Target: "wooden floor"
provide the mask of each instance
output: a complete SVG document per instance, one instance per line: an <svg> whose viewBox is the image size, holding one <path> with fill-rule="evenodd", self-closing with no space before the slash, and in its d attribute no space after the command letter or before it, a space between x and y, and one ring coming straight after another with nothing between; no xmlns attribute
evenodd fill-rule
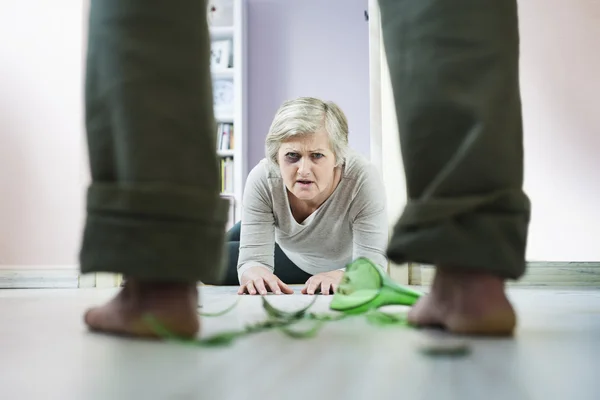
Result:
<svg viewBox="0 0 600 400"><path fill-rule="evenodd" d="M296 340L274 331L240 339L233 346L224 348L198 348L169 343L147 342L88 333L80 320L84 309L112 297L116 290L99 289L45 290L0 290L0 399L120 400L189 399L217 400L272 399L439 399L476 400L557 399L600 400L600 289L540 289L510 288L510 295L520 314L520 325L515 339L465 339L471 353L461 357L433 357L424 355L418 350L424 341L440 335L406 328L382 328L367 324L363 317L327 324L314 339ZM265 317L258 297L244 296L236 309L223 317L205 319L203 336L227 329L236 329ZM235 288L203 288L201 301L206 312L222 310L236 300ZM269 296L278 307L295 309L311 301L309 296ZM314 307L326 311L330 298L321 296Z"/></svg>

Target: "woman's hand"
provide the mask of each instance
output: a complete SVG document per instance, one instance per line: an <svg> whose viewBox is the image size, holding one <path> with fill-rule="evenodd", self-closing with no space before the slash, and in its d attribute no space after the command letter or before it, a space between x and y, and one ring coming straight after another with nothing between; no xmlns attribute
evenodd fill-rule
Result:
<svg viewBox="0 0 600 400"><path fill-rule="evenodd" d="M335 293L340 281L343 276L345 271L341 270L336 270L328 272L322 273L315 275L308 279L305 286L300 293L312 295L320 288L321 294L325 295L329 295L331 289L331 293Z"/></svg>
<svg viewBox="0 0 600 400"><path fill-rule="evenodd" d="M275 294L292 294L293 290L284 283L267 268L260 266L254 266L244 272L241 277L241 284L237 294L243 294L247 293L251 295L257 295L255 294L266 295L268 291L269 291Z"/></svg>

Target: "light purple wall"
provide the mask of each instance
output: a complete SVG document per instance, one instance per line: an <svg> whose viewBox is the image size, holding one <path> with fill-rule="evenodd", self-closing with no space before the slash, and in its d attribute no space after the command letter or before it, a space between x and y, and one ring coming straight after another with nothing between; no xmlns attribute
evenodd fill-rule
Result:
<svg viewBox="0 0 600 400"><path fill-rule="evenodd" d="M264 156L264 139L276 111L284 100L301 96L309 96L335 101L342 109L349 119L350 147L369 157L369 39L368 24L363 16L368 7L368 0L248 0L248 171Z"/></svg>

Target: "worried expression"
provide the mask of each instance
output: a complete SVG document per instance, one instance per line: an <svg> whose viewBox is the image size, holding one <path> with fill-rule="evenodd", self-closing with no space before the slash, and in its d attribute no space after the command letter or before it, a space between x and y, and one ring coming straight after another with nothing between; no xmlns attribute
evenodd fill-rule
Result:
<svg viewBox="0 0 600 400"><path fill-rule="evenodd" d="M331 148L327 132L322 129L312 134L293 137L282 143L279 150L278 159L281 175L289 192L299 199L311 203L322 203L335 189L336 172L335 168L336 164L335 156Z"/></svg>

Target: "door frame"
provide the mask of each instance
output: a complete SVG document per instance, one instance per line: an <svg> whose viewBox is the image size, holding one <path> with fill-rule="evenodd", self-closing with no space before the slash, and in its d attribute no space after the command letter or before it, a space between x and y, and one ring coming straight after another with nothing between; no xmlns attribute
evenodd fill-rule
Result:
<svg viewBox="0 0 600 400"><path fill-rule="evenodd" d="M369 24L370 101L370 154L371 160L381 173L386 193L386 199L388 210L388 235L390 235L407 201L406 187L400 147L397 122L391 84L383 42L379 5L377 0L369 0L368 6ZM398 265L389 261L388 271L393 279L402 284L410 284L411 264Z"/></svg>

